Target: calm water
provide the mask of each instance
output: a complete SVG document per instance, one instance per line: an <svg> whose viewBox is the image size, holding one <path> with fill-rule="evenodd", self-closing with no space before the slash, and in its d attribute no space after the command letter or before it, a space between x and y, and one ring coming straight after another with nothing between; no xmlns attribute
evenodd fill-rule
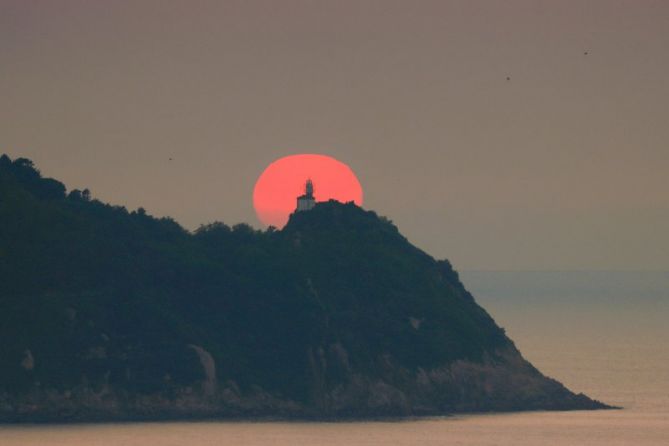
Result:
<svg viewBox="0 0 669 446"><path fill-rule="evenodd" d="M57 445L249 445L592 445L669 445L669 273L584 273L510 273L470 272L462 274L464 282L481 303L506 330L527 358L545 373L558 379L571 388L611 404L625 406L624 410L614 411L485 415L398 422L342 423L153 423L65 426L40 426L0 427L0 446Z"/></svg>

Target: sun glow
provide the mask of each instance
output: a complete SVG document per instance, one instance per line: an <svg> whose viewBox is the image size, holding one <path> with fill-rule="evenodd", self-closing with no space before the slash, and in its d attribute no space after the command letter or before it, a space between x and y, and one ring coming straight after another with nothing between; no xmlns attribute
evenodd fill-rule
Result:
<svg viewBox="0 0 669 446"><path fill-rule="evenodd" d="M316 201L326 201L333 199L342 202L354 201L359 207L363 202L363 192L359 181L349 166L329 156L316 154L299 154L283 157L273 162L262 172L255 185L253 195L253 204L259 220L266 225L272 225L280 228L286 224L289 216L296 208L296 198L305 193L305 184L308 179L312 180L314 188L314 194Z"/></svg>

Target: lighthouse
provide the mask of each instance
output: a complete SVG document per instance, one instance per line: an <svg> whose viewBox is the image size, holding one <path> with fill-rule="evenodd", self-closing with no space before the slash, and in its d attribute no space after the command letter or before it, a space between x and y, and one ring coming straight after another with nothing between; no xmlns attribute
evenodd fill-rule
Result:
<svg viewBox="0 0 669 446"><path fill-rule="evenodd" d="M297 198L297 206L296 211L304 211L311 210L315 205L315 199L313 195L313 184L310 178L306 180L305 187L305 193Z"/></svg>

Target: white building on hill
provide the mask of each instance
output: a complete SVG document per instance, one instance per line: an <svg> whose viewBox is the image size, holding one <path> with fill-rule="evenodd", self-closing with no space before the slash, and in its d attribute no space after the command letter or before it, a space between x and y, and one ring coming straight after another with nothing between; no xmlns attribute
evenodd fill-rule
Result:
<svg viewBox="0 0 669 446"><path fill-rule="evenodd" d="M297 206L296 211L302 211L311 210L315 205L315 199L313 195L314 188L311 179L307 179L305 186L305 194L297 197Z"/></svg>

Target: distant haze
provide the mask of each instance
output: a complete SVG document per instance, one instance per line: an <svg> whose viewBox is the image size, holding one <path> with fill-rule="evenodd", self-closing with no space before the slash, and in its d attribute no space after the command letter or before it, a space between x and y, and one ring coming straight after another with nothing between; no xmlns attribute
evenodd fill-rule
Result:
<svg viewBox="0 0 669 446"><path fill-rule="evenodd" d="M245 221L260 227L252 206L253 185L264 168L277 158L294 153L326 153L353 167L365 192L365 206L391 218L411 241L438 258L448 257L458 269L669 269L669 2L640 0L380 1L75 1L39 2L0 0L0 153L32 158L45 175L63 180L69 188L90 188L94 197L131 208L142 206L156 216L171 216L189 229L218 219L230 224Z"/></svg>

